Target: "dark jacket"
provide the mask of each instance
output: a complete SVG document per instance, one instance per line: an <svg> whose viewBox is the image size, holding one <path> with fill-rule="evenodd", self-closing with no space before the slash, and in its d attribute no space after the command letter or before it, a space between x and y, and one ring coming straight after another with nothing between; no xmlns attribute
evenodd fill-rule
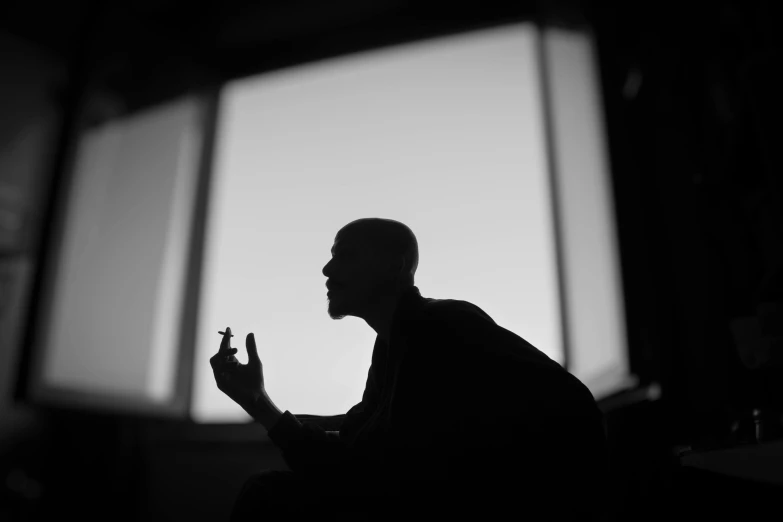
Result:
<svg viewBox="0 0 783 522"><path fill-rule="evenodd" d="M393 317L389 345L377 337L362 401L349 409L338 433L328 433L312 423L301 423L287 410L267 435L282 450L285 461L296 475L314 480L358 480L357 488L385 494L445 496L437 502L452 502L461 495L488 501L517 503L563 513L563 509L595 504L606 477L606 446L603 417L588 389L580 381L524 339L496 324L481 308L462 300L423 298L415 286L402 296Z"/></svg>

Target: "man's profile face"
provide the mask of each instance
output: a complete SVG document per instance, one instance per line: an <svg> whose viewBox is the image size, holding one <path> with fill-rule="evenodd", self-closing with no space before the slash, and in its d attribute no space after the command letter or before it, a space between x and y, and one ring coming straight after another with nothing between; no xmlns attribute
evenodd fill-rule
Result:
<svg viewBox="0 0 783 522"><path fill-rule="evenodd" d="M354 235L339 233L332 248L332 258L324 267L322 272L327 278L327 285L329 289L327 296L329 302L328 313L332 319L341 319L348 315L360 316L361 312L367 308L367 304L378 291L384 279L380 264L366 243Z"/></svg>

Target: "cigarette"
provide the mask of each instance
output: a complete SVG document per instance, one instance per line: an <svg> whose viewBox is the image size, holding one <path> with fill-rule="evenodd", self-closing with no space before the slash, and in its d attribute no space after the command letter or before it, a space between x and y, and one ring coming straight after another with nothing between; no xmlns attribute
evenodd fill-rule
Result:
<svg viewBox="0 0 783 522"><path fill-rule="evenodd" d="M219 331L218 333L222 335L226 335L227 334L223 331ZM235 335L231 334L230 333L230 337L232 337Z"/></svg>

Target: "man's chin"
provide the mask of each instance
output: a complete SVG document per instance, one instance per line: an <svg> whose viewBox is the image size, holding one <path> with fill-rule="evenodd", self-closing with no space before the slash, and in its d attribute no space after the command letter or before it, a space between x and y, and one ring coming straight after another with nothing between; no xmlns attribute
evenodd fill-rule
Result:
<svg viewBox="0 0 783 522"><path fill-rule="evenodd" d="M331 318L337 320L344 318L346 315L343 310L340 309L340 307L336 306L334 302L334 297L332 297L328 304L328 313Z"/></svg>
<svg viewBox="0 0 783 522"><path fill-rule="evenodd" d="M331 319L338 320L345 318L348 315L346 314L331 308L327 311Z"/></svg>
<svg viewBox="0 0 783 522"><path fill-rule="evenodd" d="M328 307L328 314L334 319L341 319L347 316L357 316L348 309L351 308L355 308L355 296L347 294L338 289L338 290L330 292L330 295L327 295Z"/></svg>

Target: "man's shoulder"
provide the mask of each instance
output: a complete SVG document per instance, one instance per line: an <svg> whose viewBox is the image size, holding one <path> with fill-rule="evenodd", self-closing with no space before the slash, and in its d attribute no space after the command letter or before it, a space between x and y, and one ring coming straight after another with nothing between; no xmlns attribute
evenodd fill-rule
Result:
<svg viewBox="0 0 783 522"><path fill-rule="evenodd" d="M461 345L475 355L486 355L488 362L501 362L512 367L521 364L532 370L541 371L551 370L557 374L564 371L561 365L553 360L521 336L498 325L484 310L469 301L454 299L434 299L428 298L423 301L411 318L406 327L407 332L413 337L419 337L426 341L434 337L446 339L452 342L448 349L453 350L456 344ZM480 347L479 354L474 353Z"/></svg>
<svg viewBox="0 0 783 522"><path fill-rule="evenodd" d="M442 299L426 298L416 311L415 315L417 319L442 321L460 321L478 319L495 324L494 320L483 310L476 305L468 301L455 299Z"/></svg>

